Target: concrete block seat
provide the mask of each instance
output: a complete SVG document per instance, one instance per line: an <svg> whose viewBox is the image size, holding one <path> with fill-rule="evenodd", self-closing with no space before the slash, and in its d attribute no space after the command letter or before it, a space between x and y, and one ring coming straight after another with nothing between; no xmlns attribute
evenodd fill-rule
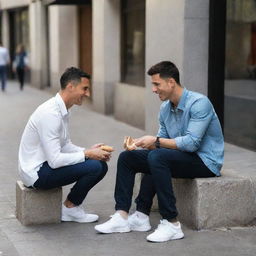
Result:
<svg viewBox="0 0 256 256"><path fill-rule="evenodd" d="M173 186L177 201L177 206L179 214L179 220L186 225L197 230L224 227L245 226L256 223L256 185L252 180L248 178L231 175L227 172L223 171L222 177L208 178L184 179L173 179Z"/></svg>
<svg viewBox="0 0 256 256"><path fill-rule="evenodd" d="M55 223L59 223L61 220L62 194L62 187L49 190L38 190L25 187L22 181L16 181L16 216L19 221L24 225L42 224Z"/></svg>

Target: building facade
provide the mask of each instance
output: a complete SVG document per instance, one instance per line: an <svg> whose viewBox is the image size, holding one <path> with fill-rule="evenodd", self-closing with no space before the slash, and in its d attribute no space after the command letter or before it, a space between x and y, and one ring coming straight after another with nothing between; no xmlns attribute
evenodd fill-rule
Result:
<svg viewBox="0 0 256 256"><path fill-rule="evenodd" d="M115 118L145 130L148 133L154 134L158 128L157 119L160 103L158 98L151 91L150 78L145 74L149 67L162 60L172 60L178 67L181 74L181 84L187 88L209 96L220 118L227 141L256 151L256 45L255 41L256 7L256 0L158 0L28 0L0 0L2 35L3 42L12 52L16 43L23 42L29 50L31 67L31 85L40 88L48 88L53 91L57 91L59 87L59 75L69 66L78 66L92 74L92 106L96 111L106 114L114 114Z"/></svg>

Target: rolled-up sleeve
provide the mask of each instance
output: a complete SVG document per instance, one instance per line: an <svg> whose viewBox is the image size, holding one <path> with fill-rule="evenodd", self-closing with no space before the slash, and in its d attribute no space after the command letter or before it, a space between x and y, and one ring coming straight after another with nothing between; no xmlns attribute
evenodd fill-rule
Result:
<svg viewBox="0 0 256 256"><path fill-rule="evenodd" d="M212 117L214 113L212 105L208 99L208 98L204 97L195 101L191 107L190 112L190 118L187 129L184 136L180 136L175 138L175 141L178 149L182 151L191 152L195 152L200 147L202 139L212 119Z"/></svg>
<svg viewBox="0 0 256 256"><path fill-rule="evenodd" d="M83 150L75 152L69 153L64 153L62 152L60 140L61 120L58 115L51 114L47 114L47 116L45 116L39 121L38 126L38 131L43 150L46 157L48 163L51 168L55 169L57 168L82 162L84 161L84 154Z"/></svg>
<svg viewBox="0 0 256 256"><path fill-rule="evenodd" d="M163 118L161 114L161 112L160 112L158 117L159 121L159 127L158 131L157 136L163 138L169 138L169 137L165 124L163 120Z"/></svg>

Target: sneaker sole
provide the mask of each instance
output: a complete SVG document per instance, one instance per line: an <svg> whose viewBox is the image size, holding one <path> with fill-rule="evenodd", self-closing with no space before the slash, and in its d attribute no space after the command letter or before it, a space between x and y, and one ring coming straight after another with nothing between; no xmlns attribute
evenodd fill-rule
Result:
<svg viewBox="0 0 256 256"><path fill-rule="evenodd" d="M146 232L151 230L151 226L145 228L143 227L144 228L138 227L134 227L130 226L131 231Z"/></svg>
<svg viewBox="0 0 256 256"><path fill-rule="evenodd" d="M178 234L180 235L176 235L170 238L171 239L165 239L159 240L155 241L157 240L152 240L147 238L147 241L155 243L161 242L165 242L173 240L177 240L182 239L184 238L184 234Z"/></svg>
<svg viewBox="0 0 256 256"><path fill-rule="evenodd" d="M91 223L99 221L97 220L99 219L92 220L88 220L76 219L67 217L63 217L62 216L61 221L66 222L70 222L85 223Z"/></svg>
<svg viewBox="0 0 256 256"><path fill-rule="evenodd" d="M117 233L126 233L131 231L131 229L129 228L123 228L108 230L101 230L99 227L98 229L96 225L95 228L95 230L100 233L106 234Z"/></svg>

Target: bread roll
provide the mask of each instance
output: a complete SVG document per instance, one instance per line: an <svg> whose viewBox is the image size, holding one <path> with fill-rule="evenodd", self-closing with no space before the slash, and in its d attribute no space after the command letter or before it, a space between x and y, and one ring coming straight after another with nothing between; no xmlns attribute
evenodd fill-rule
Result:
<svg viewBox="0 0 256 256"><path fill-rule="evenodd" d="M108 152L113 152L114 151L113 147L107 145L103 145L102 144L101 149Z"/></svg>
<svg viewBox="0 0 256 256"><path fill-rule="evenodd" d="M124 141L124 147L125 149L130 151L133 150L137 149L136 144L135 146L134 139L130 136L125 136Z"/></svg>

